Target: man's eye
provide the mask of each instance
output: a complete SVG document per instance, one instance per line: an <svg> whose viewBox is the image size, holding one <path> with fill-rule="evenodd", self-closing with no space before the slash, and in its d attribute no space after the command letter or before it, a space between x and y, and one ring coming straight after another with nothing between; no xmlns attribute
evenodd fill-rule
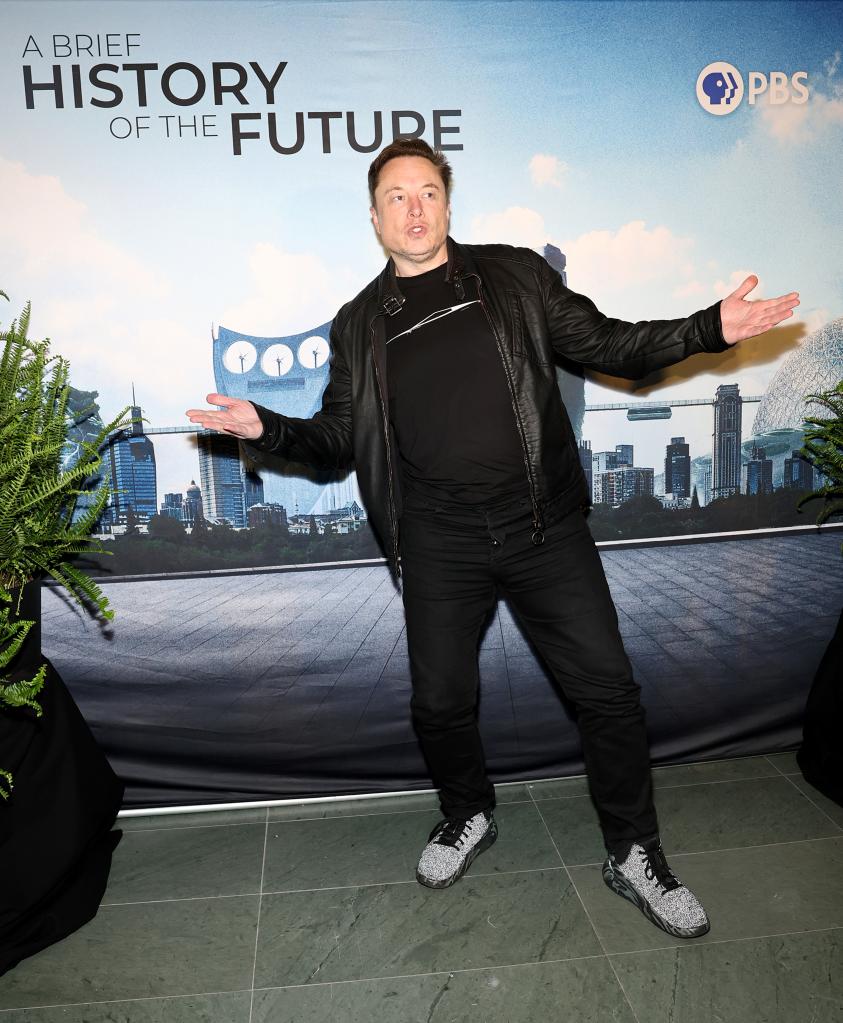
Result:
<svg viewBox="0 0 843 1023"><path fill-rule="evenodd" d="M403 195L393 195L392 200L394 202L400 201L404 199Z"/></svg>

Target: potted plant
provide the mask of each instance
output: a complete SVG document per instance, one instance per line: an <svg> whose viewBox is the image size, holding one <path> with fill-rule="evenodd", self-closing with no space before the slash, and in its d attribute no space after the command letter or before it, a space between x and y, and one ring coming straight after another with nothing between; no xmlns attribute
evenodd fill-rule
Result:
<svg viewBox="0 0 843 1023"><path fill-rule="evenodd" d="M843 653L843 611L841 611L836 630L820 663L807 700L803 730L803 743L797 754L797 761L806 780L824 794L843 806ZM811 500L821 499L823 503L817 518L818 525L843 512L843 379L832 390L809 396L809 400L821 405L830 415L826 417L810 417L806 419L805 442L800 454L822 473L824 481L819 489L805 496L799 503L799 507Z"/></svg>
<svg viewBox="0 0 843 1023"><path fill-rule="evenodd" d="M108 488L96 484L107 434L125 425L125 410L92 441L81 444L73 464L65 465L68 431L75 423L68 411L68 364L61 356L50 355L49 340L29 340L30 304L18 319L1 331L0 384L0 877L0 973L79 927L95 914L105 886L116 834L111 831L124 791L61 679L40 651L40 581L50 577L84 608L103 621L113 617L105 597L96 585L70 562L71 557L91 548L91 535L108 499ZM89 505L75 515L81 494L89 494Z"/></svg>

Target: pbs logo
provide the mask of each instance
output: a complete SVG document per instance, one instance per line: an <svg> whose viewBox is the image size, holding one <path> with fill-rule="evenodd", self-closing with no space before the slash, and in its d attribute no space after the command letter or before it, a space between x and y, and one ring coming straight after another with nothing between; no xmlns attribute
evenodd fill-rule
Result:
<svg viewBox="0 0 843 1023"><path fill-rule="evenodd" d="M735 110L746 96L749 105L754 106L759 96L766 94L770 105L780 105L784 103L803 104L808 100L807 71L796 72L790 76L781 71L762 72L748 71L746 88L740 71L733 65L724 61L715 61L702 69L697 77L696 94L699 102L703 109L716 116L723 116Z"/></svg>

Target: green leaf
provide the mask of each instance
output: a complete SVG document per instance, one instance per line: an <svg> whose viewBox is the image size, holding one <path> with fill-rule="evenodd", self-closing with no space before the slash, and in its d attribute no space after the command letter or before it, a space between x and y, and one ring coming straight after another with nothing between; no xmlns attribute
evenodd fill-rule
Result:
<svg viewBox="0 0 843 1023"><path fill-rule="evenodd" d="M46 664L41 666L33 679L14 682L9 682L4 679L0 679L0 703L13 708L28 707L33 709L39 718L42 714L42 710L35 698L42 688L46 679L47 668Z"/></svg>

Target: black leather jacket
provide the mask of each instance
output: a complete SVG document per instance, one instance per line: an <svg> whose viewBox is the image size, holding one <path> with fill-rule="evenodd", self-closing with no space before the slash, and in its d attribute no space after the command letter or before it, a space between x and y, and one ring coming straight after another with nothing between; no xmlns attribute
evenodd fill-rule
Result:
<svg viewBox="0 0 843 1023"><path fill-rule="evenodd" d="M728 347L722 336L719 302L684 319L631 323L603 316L589 299L566 288L557 272L532 250L501 245L459 245L449 238L447 279L453 282L457 302L464 298L463 280L474 278L505 369L522 446L533 515L534 542L540 543L547 514L560 515L590 502L574 435L559 393L554 362L556 355L612 375L636 379L699 352L720 352ZM284 416L255 404L265 431L254 447L312 466L341 469L355 463L359 487L370 521L382 543L394 575L399 576L399 527L401 503L397 473L397 451L387 409L385 318L400 309L404 301L391 259L382 273L339 311L332 324L330 373L320 410L308 419Z"/></svg>

